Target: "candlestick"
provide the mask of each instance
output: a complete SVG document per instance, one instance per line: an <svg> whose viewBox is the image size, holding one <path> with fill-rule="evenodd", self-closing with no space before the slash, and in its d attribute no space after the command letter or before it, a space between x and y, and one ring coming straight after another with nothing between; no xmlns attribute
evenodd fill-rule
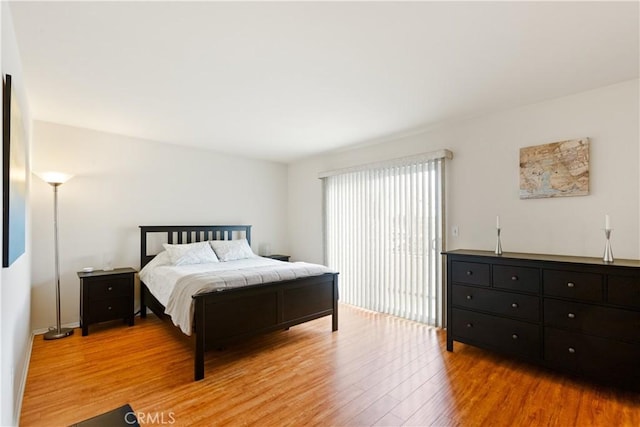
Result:
<svg viewBox="0 0 640 427"><path fill-rule="evenodd" d="M606 239L605 248L603 257L603 261L609 263L613 263L614 261L610 240L612 229L605 228L605 231L604 229Z"/></svg>
<svg viewBox="0 0 640 427"><path fill-rule="evenodd" d="M502 255L502 250L500 236L501 230L498 226L497 228L497 238L496 243L495 254L500 255Z"/></svg>

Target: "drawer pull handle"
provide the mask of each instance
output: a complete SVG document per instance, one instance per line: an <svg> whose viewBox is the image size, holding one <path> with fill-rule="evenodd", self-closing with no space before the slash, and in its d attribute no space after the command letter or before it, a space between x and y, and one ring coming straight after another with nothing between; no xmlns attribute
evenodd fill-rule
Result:
<svg viewBox="0 0 640 427"><path fill-rule="evenodd" d="M470 276L474 273L473 272L469 270L470 271L466 271L466 275L469 276Z"/></svg>
<svg viewBox="0 0 640 427"><path fill-rule="evenodd" d="M472 295L467 295L466 298L467 300L471 300L472 299Z"/></svg>
<svg viewBox="0 0 640 427"><path fill-rule="evenodd" d="M110 306L108 306L108 310L112 310L112 307Z"/></svg>
<svg viewBox="0 0 640 427"><path fill-rule="evenodd" d="M110 285L108 288L108 291L112 291L113 289Z"/></svg>
<svg viewBox="0 0 640 427"><path fill-rule="evenodd" d="M513 308L517 308L520 306L516 303L512 303L511 306Z"/></svg>
<svg viewBox="0 0 640 427"><path fill-rule="evenodd" d="M513 334L512 337L515 341L516 340L520 337L516 334Z"/></svg>
<svg viewBox="0 0 640 427"><path fill-rule="evenodd" d="M468 328L472 328L473 326L473 324L471 323L467 323L466 326Z"/></svg>
<svg viewBox="0 0 640 427"><path fill-rule="evenodd" d="M513 275L511 278L512 281L517 281L519 279L517 275Z"/></svg>
<svg viewBox="0 0 640 427"><path fill-rule="evenodd" d="M569 347L568 350L569 353L574 354L576 352L575 348L571 347Z"/></svg>
<svg viewBox="0 0 640 427"><path fill-rule="evenodd" d="M576 317L574 313L568 313L568 318L573 319Z"/></svg>
<svg viewBox="0 0 640 427"><path fill-rule="evenodd" d="M567 287L572 288L576 287L574 286L576 285L572 282L568 282L567 285Z"/></svg>

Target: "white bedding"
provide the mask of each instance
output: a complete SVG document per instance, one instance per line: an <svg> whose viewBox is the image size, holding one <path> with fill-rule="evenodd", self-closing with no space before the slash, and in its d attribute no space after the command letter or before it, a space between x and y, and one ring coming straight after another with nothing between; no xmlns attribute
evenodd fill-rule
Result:
<svg viewBox="0 0 640 427"><path fill-rule="evenodd" d="M256 257L232 261L178 266L170 265L153 266L150 264L141 270L140 279L146 284L150 291L166 309L166 313L170 315L174 324L180 327L185 334L190 335L193 315L193 302L191 296L198 293L229 288L324 274L333 271L325 266L301 262L291 263L256 256Z"/></svg>

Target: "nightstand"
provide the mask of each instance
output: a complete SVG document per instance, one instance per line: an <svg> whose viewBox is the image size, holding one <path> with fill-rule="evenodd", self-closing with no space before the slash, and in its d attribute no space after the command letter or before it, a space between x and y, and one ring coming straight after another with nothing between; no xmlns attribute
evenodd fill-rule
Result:
<svg viewBox="0 0 640 427"><path fill-rule="evenodd" d="M290 257L289 255L273 254L271 255L265 255L264 257L287 262L289 261Z"/></svg>
<svg viewBox="0 0 640 427"><path fill-rule="evenodd" d="M80 282L80 321L83 336L88 335L88 327L92 324L121 318L129 323L129 327L134 325L134 278L136 270L132 268L118 268L110 271L98 270L90 272L77 272Z"/></svg>

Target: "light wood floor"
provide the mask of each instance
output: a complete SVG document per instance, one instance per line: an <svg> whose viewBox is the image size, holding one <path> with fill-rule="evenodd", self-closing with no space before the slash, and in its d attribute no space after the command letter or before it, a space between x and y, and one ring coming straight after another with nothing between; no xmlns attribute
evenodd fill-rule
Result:
<svg viewBox="0 0 640 427"><path fill-rule="evenodd" d="M193 366L190 342L174 328L151 315L146 319L137 318L134 328L119 324L93 326L88 337L82 337L79 330L71 337L56 341L45 341L39 336L35 338L22 410L21 426L45 426L68 425L128 403L135 409L142 424L187 425L336 425L539 426L640 426L640 395L582 382L457 343L453 354L445 351L444 332L418 324L341 305L340 331L331 334L330 318L321 319L280 332L272 333L207 355L205 380L192 382Z"/></svg>

